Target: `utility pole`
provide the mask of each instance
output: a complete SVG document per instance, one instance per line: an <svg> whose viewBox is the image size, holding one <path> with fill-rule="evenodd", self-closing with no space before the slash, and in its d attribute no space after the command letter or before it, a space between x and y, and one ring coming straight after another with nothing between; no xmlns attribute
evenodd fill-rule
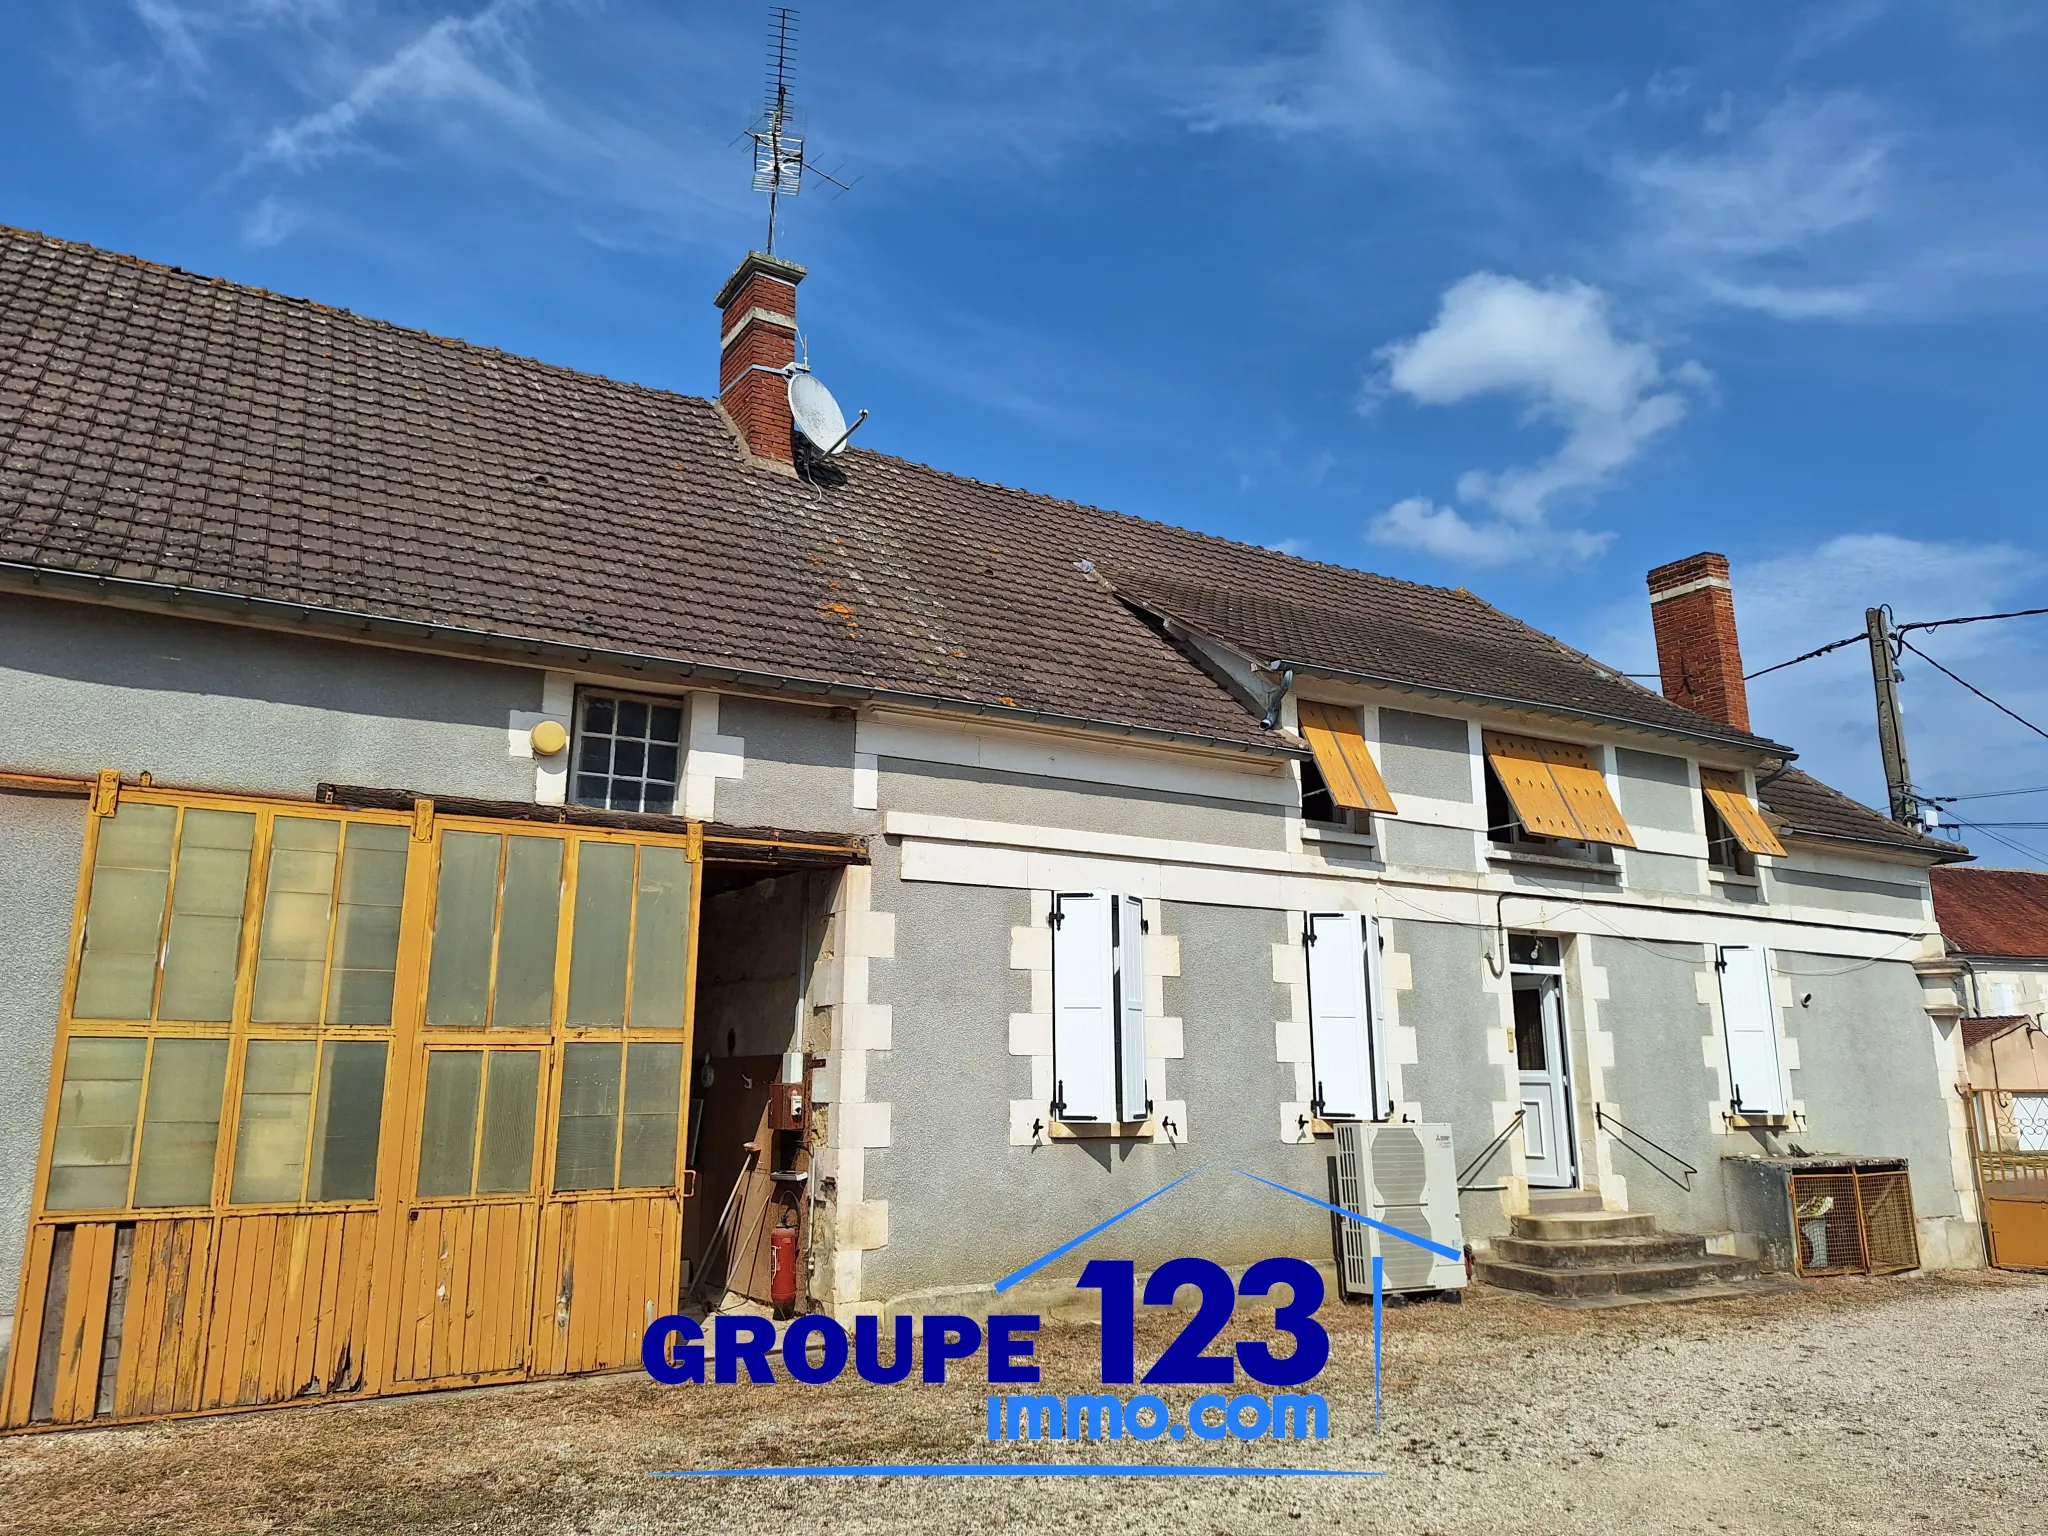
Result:
<svg viewBox="0 0 2048 1536"><path fill-rule="evenodd" d="M1866 625L1876 702L1878 733L1887 784L1890 818L1902 824L1913 824L1917 818L1918 806L1912 790L1897 689L1899 678L1894 659L1893 632L1887 611L1880 607L1866 609Z"/></svg>

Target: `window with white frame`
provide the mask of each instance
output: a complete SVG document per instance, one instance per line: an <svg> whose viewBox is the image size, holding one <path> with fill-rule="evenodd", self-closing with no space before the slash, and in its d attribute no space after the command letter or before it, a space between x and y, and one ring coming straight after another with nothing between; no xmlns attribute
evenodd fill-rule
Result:
<svg viewBox="0 0 2048 1536"><path fill-rule="evenodd" d="M1777 1010L1773 994L1768 950L1754 946L1720 946L1717 957L1724 1030L1729 1067L1730 1107L1735 1114L1752 1117L1781 1117L1788 1111L1779 1054Z"/></svg>
<svg viewBox="0 0 2048 1536"><path fill-rule="evenodd" d="M621 811L671 813L675 807L680 770L683 717L681 702L584 691L579 698L572 799L575 804Z"/></svg>
<svg viewBox="0 0 2048 1536"><path fill-rule="evenodd" d="M1381 971L1381 938L1377 918L1359 913L1308 913L1302 938L1307 951L1313 1115L1321 1121L1390 1119L1392 1106L1385 1056Z"/></svg>
<svg viewBox="0 0 2048 1536"><path fill-rule="evenodd" d="M1049 917L1053 930L1053 1118L1058 1121L1108 1124L1141 1122L1152 1114L1146 1074L1146 984L1144 962L1145 918L1139 897L1101 891L1055 893Z"/></svg>

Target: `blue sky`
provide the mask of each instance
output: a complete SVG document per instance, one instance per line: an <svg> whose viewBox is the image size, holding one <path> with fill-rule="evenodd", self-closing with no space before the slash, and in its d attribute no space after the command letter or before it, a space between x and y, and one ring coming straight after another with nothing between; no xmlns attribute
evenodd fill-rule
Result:
<svg viewBox="0 0 2048 1536"><path fill-rule="evenodd" d="M797 84L815 160L858 184L804 194L778 248L811 268L800 304L814 364L847 405L873 411L862 442L942 467L1479 594L1621 667L1652 670L1642 572L1705 547L1729 554L1752 669L1855 631L1874 602L1912 620L2048 604L2048 434L2040 423L2048 370L2048 18L2038 6L1993 3L1679 4L861 4L803 6ZM714 388L716 287L765 222L737 135L759 109L765 7L668 0L15 0L0 20L0 219L615 376L702 395ZM1916 779L1936 795L2048 786L2048 745L1908 655L1905 697ZM1839 787L1881 802L1866 659L1852 649L1757 683L1755 721ZM1921 644L2022 714L2048 726L2048 617L1938 631ZM2005 827L1969 835L1987 862L2048 862L2048 830ZM1977 821L2048 820L2046 794L1971 802Z"/></svg>

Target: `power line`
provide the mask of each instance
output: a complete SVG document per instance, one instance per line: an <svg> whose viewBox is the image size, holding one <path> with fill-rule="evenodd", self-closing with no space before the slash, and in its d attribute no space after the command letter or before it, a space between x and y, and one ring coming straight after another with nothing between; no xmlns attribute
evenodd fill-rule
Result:
<svg viewBox="0 0 2048 1536"><path fill-rule="evenodd" d="M1948 804L1961 801L2020 796L2048 793L2048 786L1985 792L1977 792L1945 796L1923 795L1922 799L1943 804Z"/></svg>
<svg viewBox="0 0 2048 1536"><path fill-rule="evenodd" d="M1921 621L1894 626L1894 634L1917 630L1931 630L1954 625L2027 616L2048 615L2048 608L2036 608L2010 612L1952 618L1935 621Z"/></svg>
<svg viewBox="0 0 2048 1536"><path fill-rule="evenodd" d="M1910 631L1933 630L1954 625L2048 614L2048 607L2008 612L1956 617L1933 621L1920 621L1892 626L1894 637ZM1789 660L1745 675L1745 681L1751 680L1864 640L1867 635L1859 634L1827 644Z"/></svg>
<svg viewBox="0 0 2048 1536"><path fill-rule="evenodd" d="M1784 662L1745 675L1745 682L1826 654L1849 645L1865 641L1867 637L1863 634L1857 634L1825 645Z"/></svg>
<svg viewBox="0 0 2048 1536"><path fill-rule="evenodd" d="M1905 649L1909 650L1973 694L2043 738L2048 740L2048 731L2028 720L1968 682L1901 637L1898 643Z"/></svg>
<svg viewBox="0 0 2048 1536"><path fill-rule="evenodd" d="M2022 844L1960 816L1954 818L1958 824L1976 831L1982 831L1984 835L2027 858L2042 863L2048 863L2048 855Z"/></svg>

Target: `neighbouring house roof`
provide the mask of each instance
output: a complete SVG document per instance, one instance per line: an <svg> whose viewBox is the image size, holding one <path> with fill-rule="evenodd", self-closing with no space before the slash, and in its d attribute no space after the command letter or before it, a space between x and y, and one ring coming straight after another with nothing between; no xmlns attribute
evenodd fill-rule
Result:
<svg viewBox="0 0 2048 1536"><path fill-rule="evenodd" d="M1934 910L1945 941L1951 950L1964 955L2048 959L2048 872L2011 869L1970 867L1932 870Z"/></svg>
<svg viewBox="0 0 2048 1536"><path fill-rule="evenodd" d="M751 466L714 403L605 379L34 233L0 228L0 576L18 589L188 605L195 614L281 621L280 609L345 628L399 627L398 643L527 645L532 659L579 652L838 695L911 697L1016 718L1057 719L1274 750L1299 750L1185 654L1159 621L1164 614L1270 659L1447 694L1550 709L1775 757L1786 748L1679 707L1470 595L1313 562L854 449L809 483ZM1799 776L1787 776L1765 795L1794 829L1954 854Z"/></svg>
<svg viewBox="0 0 2048 1536"><path fill-rule="evenodd" d="M1896 822L1795 768L1759 786L1758 797L1767 810L1784 821L1787 830L1804 836L1922 852L1948 862L1970 858L1968 850L1960 845L1927 836Z"/></svg>
<svg viewBox="0 0 2048 1536"><path fill-rule="evenodd" d="M2003 1016L1965 1017L1960 1022L1962 1038L1966 1049L1973 1048L1985 1042L2021 1032L2035 1022L2025 1015Z"/></svg>

